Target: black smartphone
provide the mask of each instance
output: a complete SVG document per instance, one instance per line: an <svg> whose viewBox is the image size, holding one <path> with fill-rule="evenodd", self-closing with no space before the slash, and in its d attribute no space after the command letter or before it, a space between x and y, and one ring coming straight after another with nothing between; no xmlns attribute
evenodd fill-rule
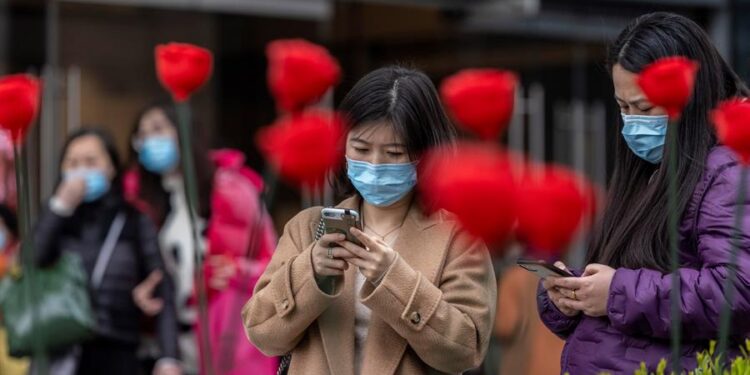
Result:
<svg viewBox="0 0 750 375"><path fill-rule="evenodd" d="M323 208L321 212L326 234L335 233L341 233L346 235L347 240L360 246L362 246L361 242L348 230L352 227L362 230L361 219L360 215L357 211L352 209L330 208Z"/></svg>
<svg viewBox="0 0 750 375"><path fill-rule="evenodd" d="M541 278L552 277L575 277L572 273L566 270L561 269L553 265L546 262L537 260L520 259L517 261L517 265L535 274Z"/></svg>

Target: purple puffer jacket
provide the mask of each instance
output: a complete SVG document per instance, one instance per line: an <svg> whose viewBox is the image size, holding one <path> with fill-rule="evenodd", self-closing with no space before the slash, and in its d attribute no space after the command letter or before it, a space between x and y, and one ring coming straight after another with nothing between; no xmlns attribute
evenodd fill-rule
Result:
<svg viewBox="0 0 750 375"><path fill-rule="evenodd" d="M594 318L582 315L572 318L563 315L548 298L547 294L541 287L537 297L540 316L550 330L567 340L561 359L562 373L568 372L572 375L585 375L606 372L613 374L632 374L642 361L653 371L661 358L670 358L670 284L671 275L648 269L629 269L621 268L616 271L611 284L606 317ZM678 271L681 281L681 303L683 331L683 348L681 361L683 368L695 368L695 352L706 348L708 340L717 338L721 306L725 300L722 289L727 273L725 266L728 262L741 167L730 150L723 146L717 146L709 153L702 180L697 184L694 194L684 213L680 229L680 250L682 267ZM735 297L732 304L733 315L732 332L733 348L750 336L750 208L745 206L740 250L738 256L738 273ZM750 197L744 204L750 207Z"/></svg>

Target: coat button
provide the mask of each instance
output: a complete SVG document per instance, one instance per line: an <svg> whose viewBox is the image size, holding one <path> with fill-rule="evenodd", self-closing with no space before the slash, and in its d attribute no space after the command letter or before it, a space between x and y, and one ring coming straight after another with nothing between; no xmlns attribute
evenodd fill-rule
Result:
<svg viewBox="0 0 750 375"><path fill-rule="evenodd" d="M410 318L411 322L416 325L417 324L419 324L421 320L421 315L417 312L416 311L411 313Z"/></svg>
<svg viewBox="0 0 750 375"><path fill-rule="evenodd" d="M289 301L286 299L284 299L281 304L282 309L286 310L289 306Z"/></svg>

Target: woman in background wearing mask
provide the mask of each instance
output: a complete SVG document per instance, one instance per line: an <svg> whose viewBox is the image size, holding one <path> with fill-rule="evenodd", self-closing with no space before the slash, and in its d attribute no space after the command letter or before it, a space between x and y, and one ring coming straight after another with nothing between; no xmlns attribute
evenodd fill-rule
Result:
<svg viewBox="0 0 750 375"><path fill-rule="evenodd" d="M136 354L139 338L140 311L131 298L132 290L150 273L164 268L154 227L150 220L125 202L120 186L121 168L116 150L108 135L99 130L85 129L73 133L64 145L60 167L61 180L47 207L41 215L34 231L34 241L37 263L43 267L53 264L63 252L74 252L80 256L88 275L92 275L96 265L103 265L99 272L103 271L99 285L90 285L93 308L97 323L96 337L92 341L83 343L77 374L91 374L130 375L139 373ZM157 364L154 374L162 375L181 374L178 360L176 315L173 303L164 305L156 320L158 337L163 356ZM114 230L117 240L107 264L99 261L104 241ZM162 298L172 300L172 282L163 282L156 293Z"/></svg>
<svg viewBox="0 0 750 375"><path fill-rule="evenodd" d="M342 101L341 109L349 118L351 127L346 138L346 168L339 172L335 189L347 198L336 207L358 210L363 222L363 231L351 230L365 247L346 241L344 234L326 234L316 241L314 236L321 218L321 207L306 209L288 222L270 264L258 282L253 297L244 308L243 319L249 339L267 355L282 355L291 352L290 374L424 374L434 371L458 373L480 365L487 350L495 309L496 287L490 256L484 244L471 238L444 211L427 216L418 202L414 188L417 182L416 164L428 148L453 142L456 132L446 117L431 81L422 72L398 67L388 67L374 71L360 80Z"/></svg>
<svg viewBox="0 0 750 375"><path fill-rule="evenodd" d="M614 374L632 374L643 360L653 372L661 359L670 357L670 290L671 280L667 222L668 151L665 146L666 133L678 129L677 169L679 210L681 214L680 237L680 297L683 336L681 361L683 369L695 369L695 353L707 348L709 340L717 339L721 308L725 300L723 284L727 274L726 264L729 260L741 166L733 153L726 147L718 144L709 119L709 112L723 99L748 96L748 90L722 58L703 30L691 20L674 14L654 13L636 18L620 35L609 50L608 64L614 85L614 96L621 109L623 124L617 140L615 168L609 188L609 202L589 249L588 264L581 278L550 278L542 283L545 290L538 295L539 311L548 328L567 340L562 359L562 371L574 374L592 374L604 371ZM657 59L676 55L684 56L700 63L693 96L677 124L669 125L665 109L649 103L637 83L637 74ZM731 348L736 348L750 333L750 232L750 208L745 208L739 253L735 296L731 306L733 315Z"/></svg>
<svg viewBox="0 0 750 375"><path fill-rule="evenodd" d="M239 151L227 149L211 151L206 147L207 142L200 126L192 126L195 132L193 154L196 167L199 194L198 221L204 235L206 253L204 273L206 277L208 296L210 353L215 371L228 374L274 374L278 360L263 355L246 340L240 329L230 317L238 317L242 305L250 296L256 281L269 261L276 242L276 235L269 214L258 205L264 182L259 175L244 165L244 155ZM150 216L159 228L159 240L170 276L174 279L177 289L176 302L181 330L180 347L187 373L197 373L200 365L195 325L197 321L197 303L194 288L194 249L180 160L180 149L175 108L172 104L156 104L147 107L138 117L131 134L133 166L125 177L125 195L130 202ZM161 279L161 275L154 275L134 293L135 302L149 314L157 313L163 301L153 298L152 291Z"/></svg>

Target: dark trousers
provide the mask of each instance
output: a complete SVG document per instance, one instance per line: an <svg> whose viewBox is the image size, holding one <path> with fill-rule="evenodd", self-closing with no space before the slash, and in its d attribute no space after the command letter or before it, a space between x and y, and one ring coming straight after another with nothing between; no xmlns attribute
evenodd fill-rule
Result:
<svg viewBox="0 0 750 375"><path fill-rule="evenodd" d="M77 375L136 375L140 374L139 365L136 355L136 347L132 345L120 343L108 340L103 340L99 339L83 345Z"/></svg>

